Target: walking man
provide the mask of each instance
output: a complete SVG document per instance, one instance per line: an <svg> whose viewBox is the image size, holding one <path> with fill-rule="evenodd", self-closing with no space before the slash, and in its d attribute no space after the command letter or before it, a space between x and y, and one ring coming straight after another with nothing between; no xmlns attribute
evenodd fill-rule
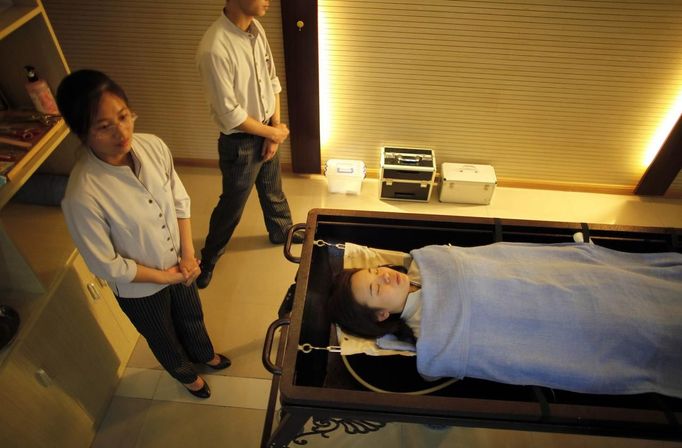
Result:
<svg viewBox="0 0 682 448"><path fill-rule="evenodd" d="M220 128L218 144L219 162L222 175L222 192L218 203L212 213L204 247L201 251L201 273L197 280L198 288L205 288L210 282L215 264L222 254L240 219L247 199L255 183L270 241L274 244L282 244L292 223L290 209L282 187L278 147L289 135L289 128L280 121L280 98L281 86L276 73L272 53L263 28L256 18L264 15L269 7L269 0L227 0L221 15L206 31L197 50L196 61L204 89L209 102L211 116ZM302 242L300 235L296 235L294 242Z"/></svg>

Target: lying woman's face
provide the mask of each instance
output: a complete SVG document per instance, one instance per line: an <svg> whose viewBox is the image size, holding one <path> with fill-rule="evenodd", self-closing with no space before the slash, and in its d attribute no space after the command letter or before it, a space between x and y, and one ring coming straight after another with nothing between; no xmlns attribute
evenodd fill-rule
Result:
<svg viewBox="0 0 682 448"><path fill-rule="evenodd" d="M351 278L351 290L355 299L359 304L364 305L376 310L378 319L382 320L394 313L401 313L404 307L410 288L410 283L407 275L387 267L380 267L361 270L355 273Z"/></svg>

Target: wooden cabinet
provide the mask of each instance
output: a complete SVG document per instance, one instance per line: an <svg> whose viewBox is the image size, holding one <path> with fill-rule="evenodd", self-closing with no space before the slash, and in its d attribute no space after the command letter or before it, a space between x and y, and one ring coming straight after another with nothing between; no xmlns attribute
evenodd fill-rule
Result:
<svg viewBox="0 0 682 448"><path fill-rule="evenodd" d="M62 277L47 299L47 303L27 333L17 342L0 373L0 443L1 447L89 446L134 346L138 335L118 306L110 289L87 270L81 257L74 252Z"/></svg>
<svg viewBox="0 0 682 448"><path fill-rule="evenodd" d="M44 8L40 0L0 0L0 90L11 109L33 109L33 105L25 87L26 79L24 66L29 65L36 67L40 77L45 80L54 92L69 69ZM35 249L32 241L26 248L16 244L13 238L17 235L8 235L0 221L0 278L4 278L0 285L0 301L9 296L16 297L18 292L41 292L47 289L64 264L63 260L52 269L50 278L41 277L41 273L26 269L22 251ZM4 213L4 209L10 200L42 164L60 147L70 132L62 119L43 134L7 174L7 183L0 185L0 212ZM40 241L35 229L41 227L40 214L21 231L25 234L32 234ZM33 303L21 303L22 316L36 308Z"/></svg>
<svg viewBox="0 0 682 448"><path fill-rule="evenodd" d="M80 407L75 405L65 389L43 369L41 362L37 362L26 350L17 349L0 373L0 395L3 405L0 409L0 443L4 448L35 447L87 447L92 437L92 429L86 414Z"/></svg>
<svg viewBox="0 0 682 448"><path fill-rule="evenodd" d="M16 309L22 320L18 335L12 344L0 351L0 447L89 447L137 339L137 333L119 308L111 290L88 271L72 244L60 208L8 203L17 191L54 151L61 152L69 131L60 119L30 150L13 170L10 180L0 188L0 302ZM31 108L32 104L25 90L24 65L33 65L54 91L69 69L40 0L0 0L0 88L12 108Z"/></svg>
<svg viewBox="0 0 682 448"><path fill-rule="evenodd" d="M40 77L46 80L54 93L60 81L68 73L69 69L45 11L40 0L0 0L0 60L2 64L0 71L0 89L13 109L32 109L33 106L24 86L26 79L24 66L29 65L36 67ZM60 144L69 133L64 121L60 120L36 143L11 172L12 180L0 187L0 208L2 208L16 192L45 160Z"/></svg>
<svg viewBox="0 0 682 448"><path fill-rule="evenodd" d="M91 442L137 339L137 333L119 308L110 289L89 272L73 247L59 208L8 204L9 200L47 158L61 146L69 131L63 121L58 121L30 150L15 168L8 183L0 187L0 279L0 302L19 310L22 321L19 333L14 343L0 352L0 447L88 447ZM25 78L23 67L28 64L36 67L40 77L46 80L54 92L59 83L69 70L50 23L40 0L0 0L0 88L12 108L31 108L32 104L24 88Z"/></svg>
<svg viewBox="0 0 682 448"><path fill-rule="evenodd" d="M90 311L103 333L107 336L107 340L117 357L118 363L122 372L129 357L132 349L138 338L139 334L130 321L120 308L113 293L104 280L98 278L88 270L82 257L78 256L73 259L73 269L69 270L62 284L61 290L66 288L75 290L79 288L81 292L87 299Z"/></svg>

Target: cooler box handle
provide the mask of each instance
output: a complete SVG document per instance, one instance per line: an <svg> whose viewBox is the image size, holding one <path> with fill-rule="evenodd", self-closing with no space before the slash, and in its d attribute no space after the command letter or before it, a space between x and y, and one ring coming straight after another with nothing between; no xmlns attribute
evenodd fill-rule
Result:
<svg viewBox="0 0 682 448"><path fill-rule="evenodd" d="M352 166L344 167L340 166L336 168L337 173L349 174L353 174L354 173L354 169Z"/></svg>
<svg viewBox="0 0 682 448"><path fill-rule="evenodd" d="M462 165L459 170L459 172L469 171L473 171L474 173L478 173L478 170L476 166L474 165Z"/></svg>

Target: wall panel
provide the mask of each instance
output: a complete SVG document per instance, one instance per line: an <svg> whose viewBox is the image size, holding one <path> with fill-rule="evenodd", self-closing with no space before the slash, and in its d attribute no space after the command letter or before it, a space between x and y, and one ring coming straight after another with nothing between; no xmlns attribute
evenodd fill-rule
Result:
<svg viewBox="0 0 682 448"><path fill-rule="evenodd" d="M72 71L83 67L103 70L123 86L140 117L136 125L137 131L155 133L166 141L176 158L188 158L217 160L217 143L218 130L210 118L194 61L195 51L205 30L221 13L225 1L215 0L196 0L191 2L176 0L89 0L45 0L44 2ZM273 51L281 84L286 87L279 1L272 1L269 12L261 21L265 28ZM287 140L281 147L282 163L288 163L290 159L290 148ZM283 121L288 123L286 91L281 95Z"/></svg>
<svg viewBox="0 0 682 448"><path fill-rule="evenodd" d="M328 88L321 95L323 131L322 157L363 159L370 169L378 169L380 146L389 145L434 147L439 162L492 163L499 177L513 183L630 191L645 170L644 156L658 127L672 108L682 106L682 2L661 0L639 1L524 0L490 1L424 0L418 4L405 0L320 0L321 50L328 63L322 68Z"/></svg>
<svg viewBox="0 0 682 448"><path fill-rule="evenodd" d="M427 0L319 0L320 19L322 158L351 158L364 160L370 170L378 170L379 148L384 145L434 147L439 161L491 163L502 180L515 185L542 185L626 191L634 187L645 169L644 159L659 126L672 109L682 107L682 2L675 0ZM126 88L139 115L138 130L156 133L166 140L176 157L215 160L217 129L210 120L194 63L194 52L204 30L220 12L222 0L201 0L194 2L149 0L44 0L72 69L92 67L107 71ZM279 1L274 1L263 20L274 52L282 85L286 86ZM292 160L288 141L281 147L284 164ZM283 119L288 122L286 90L282 98Z"/></svg>

